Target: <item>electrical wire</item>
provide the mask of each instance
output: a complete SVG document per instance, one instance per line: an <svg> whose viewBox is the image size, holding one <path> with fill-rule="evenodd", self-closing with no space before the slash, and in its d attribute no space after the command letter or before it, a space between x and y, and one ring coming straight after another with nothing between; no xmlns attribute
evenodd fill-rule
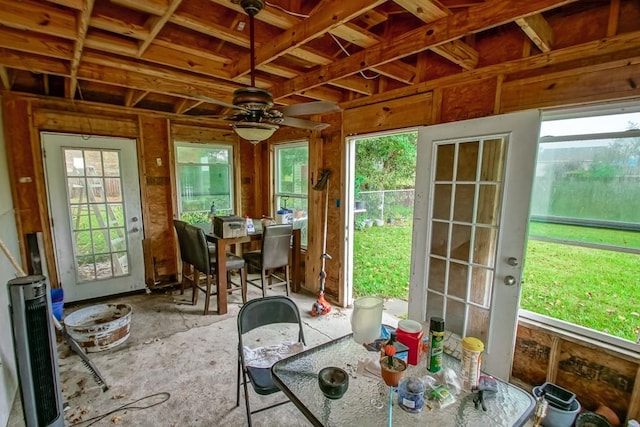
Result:
<svg viewBox="0 0 640 427"><path fill-rule="evenodd" d="M328 33L335 42L348 57L351 55L335 36L331 33ZM365 76L364 71L360 71L359 74L364 78L368 80L372 80L378 78L381 74L377 73L373 76Z"/></svg>
<svg viewBox="0 0 640 427"><path fill-rule="evenodd" d="M268 2L264 3L269 6L280 10L290 15L303 18L309 18L310 15L303 14L290 11L278 5ZM333 34L329 33L329 35L333 38L336 43L347 56L351 56L349 53L340 42ZM364 79L371 80L376 79L380 76L379 72L372 76L365 75L364 71L360 71L359 73Z"/></svg>
<svg viewBox="0 0 640 427"><path fill-rule="evenodd" d="M280 10L290 15L303 18L307 18L311 15L307 15L290 11L278 5L273 4L269 2L265 2L265 4L269 6Z"/></svg>
<svg viewBox="0 0 640 427"><path fill-rule="evenodd" d="M141 398L112 410L104 414L85 420L80 421L70 425L75 426L82 425L88 423L85 427L89 427L102 420L108 416L124 410L139 410L148 409L159 405L168 401L171 397L170 393L166 392L162 392L154 394L145 396ZM155 397L160 397L163 399L156 402L149 404L146 406L133 406L133 405L146 399L157 398Z"/></svg>

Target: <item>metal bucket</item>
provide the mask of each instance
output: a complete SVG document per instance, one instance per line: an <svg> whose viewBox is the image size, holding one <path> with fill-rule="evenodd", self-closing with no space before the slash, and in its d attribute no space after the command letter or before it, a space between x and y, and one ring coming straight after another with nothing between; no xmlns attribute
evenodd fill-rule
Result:
<svg viewBox="0 0 640 427"><path fill-rule="evenodd" d="M78 310L68 315L64 320L67 332L76 342L88 352L96 352L110 349L115 347L127 340L130 334L130 324L132 308L127 304L101 304Z"/></svg>

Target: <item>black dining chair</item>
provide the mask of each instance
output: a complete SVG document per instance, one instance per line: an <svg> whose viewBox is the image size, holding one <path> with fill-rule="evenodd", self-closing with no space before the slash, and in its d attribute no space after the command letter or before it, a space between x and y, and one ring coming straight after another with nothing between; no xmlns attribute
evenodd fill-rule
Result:
<svg viewBox="0 0 640 427"><path fill-rule="evenodd" d="M204 315L208 313L211 296L217 294L220 290L213 288L213 276L217 275L216 254L211 249L207 242L204 232L201 228L187 223L184 227L184 232L186 237L185 244L186 258L188 263L193 266L192 295L192 304L196 306L199 292L200 291L205 293ZM246 279L245 262L242 258L228 252L226 255L227 260L226 264L227 274L231 271L236 270L240 270L240 285L234 283L227 275L227 281L229 286L226 291L230 293L234 291L240 290L242 294L242 302L245 303L247 298L246 294L247 290ZM205 278L200 278L202 273Z"/></svg>
<svg viewBox="0 0 640 427"><path fill-rule="evenodd" d="M290 283L290 276L289 257L292 232L292 224L279 224L277 225L270 225L263 228L261 250L248 252L242 255L248 266L258 269L260 272L260 282L258 283L257 279L247 279L247 282L262 289L262 296L266 297L266 291L276 286L284 285L287 297L289 295ZM284 268L284 277L276 271L281 268Z"/></svg>
<svg viewBox="0 0 640 427"><path fill-rule="evenodd" d="M187 236L185 231L185 227L188 223L181 220L174 219L173 223L176 233L182 265L181 271L180 294L184 294L184 290L187 284L191 287L193 287L193 267L188 261L193 258L189 254L189 248L187 242Z"/></svg>
<svg viewBox="0 0 640 427"><path fill-rule="evenodd" d="M261 345L271 345L295 340L306 345L299 309L293 300L285 296L270 296L251 300L242 306L237 318L238 338L237 400L236 407L240 405L240 384L243 386L248 425L252 425L251 415L260 412L288 403L288 399L252 411L250 405L248 384L251 384L253 390L260 395L269 395L281 391L272 379L270 367L258 367L248 366L245 359L243 336L251 331L274 324L298 324L297 328L289 329L283 328L278 331L279 343L264 342L261 337ZM295 334L294 329L297 329L297 337L287 336Z"/></svg>

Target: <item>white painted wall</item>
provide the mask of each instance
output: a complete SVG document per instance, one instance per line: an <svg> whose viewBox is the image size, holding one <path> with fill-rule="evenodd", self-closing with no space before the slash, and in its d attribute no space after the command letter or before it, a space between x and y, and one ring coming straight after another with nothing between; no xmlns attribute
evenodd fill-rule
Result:
<svg viewBox="0 0 640 427"><path fill-rule="evenodd" d="M13 344L11 329L11 321L8 308L9 301L6 283L17 276L15 270L5 255L0 250L0 381L0 426L7 426L9 414L16 395L18 384ZM10 187L6 151L6 142L4 136L2 117L2 104L0 104L0 237L15 259L19 259L19 252L18 239Z"/></svg>

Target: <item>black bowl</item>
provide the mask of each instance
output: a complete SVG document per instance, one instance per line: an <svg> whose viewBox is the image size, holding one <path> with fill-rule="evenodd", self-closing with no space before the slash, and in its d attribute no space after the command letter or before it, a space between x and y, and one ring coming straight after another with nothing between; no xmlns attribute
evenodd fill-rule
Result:
<svg viewBox="0 0 640 427"><path fill-rule="evenodd" d="M319 386L324 395L328 398L333 399L338 399L342 397L347 390L349 381L348 378L348 374L343 369L335 367L326 367L319 371L318 378Z"/></svg>

